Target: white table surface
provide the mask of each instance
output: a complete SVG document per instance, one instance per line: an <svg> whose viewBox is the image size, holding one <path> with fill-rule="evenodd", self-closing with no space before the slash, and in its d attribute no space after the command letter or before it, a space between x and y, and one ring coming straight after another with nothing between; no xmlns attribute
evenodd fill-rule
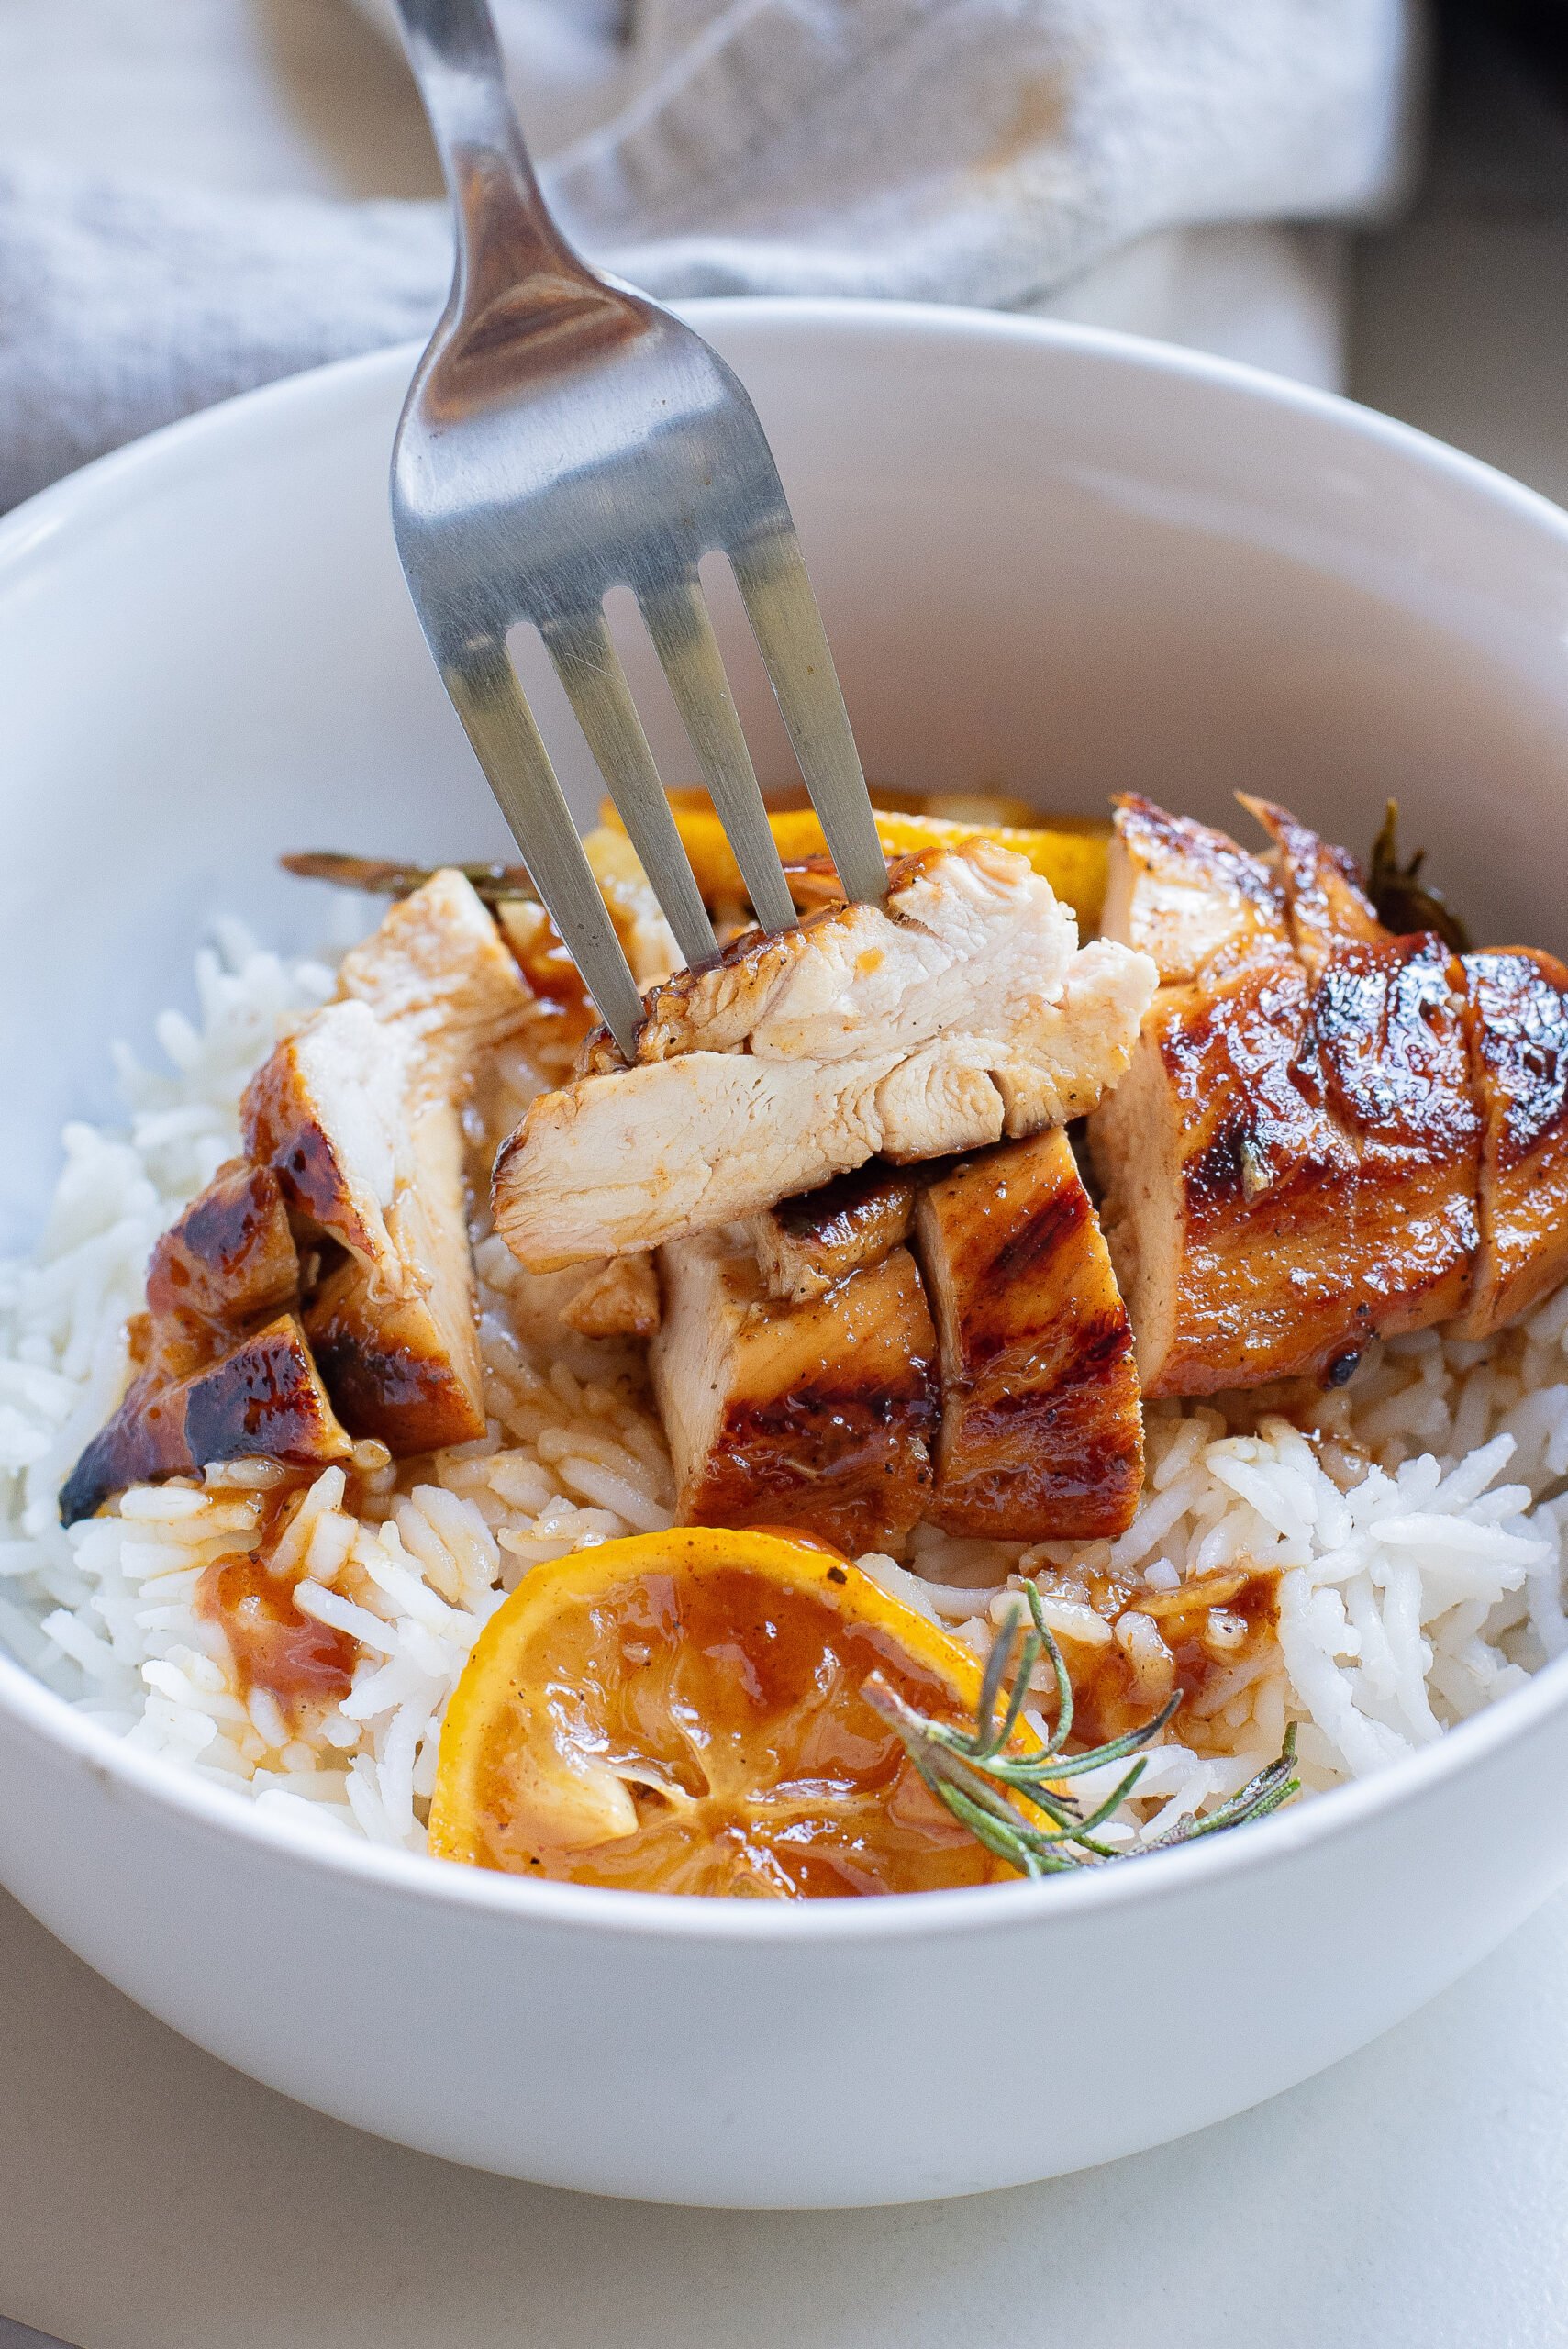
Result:
<svg viewBox="0 0 1568 2349"><path fill-rule="evenodd" d="M1568 1894L1429 2009L1321 2079L1200 2137L1078 2177L963 2202L848 2214L717 2214L617 2204L512 2184L401 2151L293 2106L190 2047L98 1980L0 1894L0 2311L90 2349L477 2349L500 2343L584 2349L1130 2349L1146 2339L1166 2349L1529 2349L1568 2342ZM0 145L158 169L176 153L193 176L341 194L427 194L434 181L396 66L335 0L0 0ZM1418 214L1364 254L1351 352L1355 390L1567 495L1568 130L1531 114L1496 77L1467 65L1464 95Z"/></svg>
<svg viewBox="0 0 1568 2349"><path fill-rule="evenodd" d="M1316 2082L1195 2138L1074 2178L966 2200L853 2213L724 2213L612 2202L510 2183L396 2149L297 2108L193 2049L71 1959L12 1903L0 1906L0 2307L90 2349L1546 2349L1568 2337L1568 1897L1424 2013Z"/></svg>

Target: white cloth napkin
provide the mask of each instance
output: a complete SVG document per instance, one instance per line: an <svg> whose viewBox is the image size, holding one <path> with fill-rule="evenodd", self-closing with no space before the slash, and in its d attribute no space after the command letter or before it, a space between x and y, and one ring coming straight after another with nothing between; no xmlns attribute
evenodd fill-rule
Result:
<svg viewBox="0 0 1568 2349"><path fill-rule="evenodd" d="M562 220L589 254L662 295L755 292L905 296L1081 315L1222 344L1221 314L1239 303L1261 321L1259 355L1319 376L1332 372L1333 264L1322 242L1284 224L1363 217L1395 201L1408 169L1418 0L640 0L628 27L616 0L495 0L519 105ZM450 246L439 206L239 195L68 173L35 161L0 169L0 507L122 440L244 386L427 329L443 295ZM390 24L386 0L359 2Z"/></svg>

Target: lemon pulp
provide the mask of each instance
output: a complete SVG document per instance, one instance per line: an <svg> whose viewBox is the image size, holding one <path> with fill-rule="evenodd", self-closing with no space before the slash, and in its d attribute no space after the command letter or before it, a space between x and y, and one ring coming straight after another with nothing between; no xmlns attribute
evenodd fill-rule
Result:
<svg viewBox="0 0 1568 2349"><path fill-rule="evenodd" d="M834 1553L769 1535L683 1529L608 1544L535 1570L486 1627L449 1710L430 1821L431 1851L490 1868L578 1883L680 1893L805 1898L888 1893L984 1883L1007 1873L929 1793L864 1687L874 1673L925 1715L960 1726L972 1722L980 1667L969 1650Z"/></svg>

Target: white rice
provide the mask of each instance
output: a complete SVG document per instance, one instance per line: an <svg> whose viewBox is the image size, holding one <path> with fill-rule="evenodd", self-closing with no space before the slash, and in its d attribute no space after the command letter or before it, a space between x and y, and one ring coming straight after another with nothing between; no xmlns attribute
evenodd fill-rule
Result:
<svg viewBox="0 0 1568 2349"><path fill-rule="evenodd" d="M68 1701L145 1750L227 1784L306 1826L419 1851L444 1707L480 1628L534 1563L669 1522L673 1485L662 1433L622 1353L562 1330L548 1282L530 1281L494 1236L478 1244L489 1429L484 1440L439 1454L418 1484L364 1452L361 1514L348 1513L341 1469L319 1474L285 1535L300 1609L358 1643L350 1692L300 1724L263 1690L244 1697L222 1632L195 1605L206 1567L253 1546L278 1470L260 1461L127 1492L115 1513L63 1531L57 1518L61 1481L120 1392L126 1316L139 1308L150 1243L238 1144L237 1100L285 1021L331 992L331 971L261 952L232 924L197 962L198 1022L167 1012L156 1027L166 1074L116 1054L130 1124L120 1133L72 1125L47 1228L32 1258L0 1267L0 1641ZM1137 1842L1225 1798L1277 1754L1287 1720L1298 1722L1302 1776L1314 1789L1379 1768L1506 1694L1568 1642L1562 1572L1568 1471L1568 1289L1487 1345L1424 1333L1378 1349L1349 1387L1319 1400L1311 1438L1261 1397L1149 1408L1149 1480L1137 1520L1117 1543L1024 1545L962 1541L919 1527L906 1562L864 1561L891 1587L984 1648L1024 1573L1036 1575L1070 1666L1114 1639L1152 1710L1172 1681L1158 1620L1137 1602L1235 1563L1281 1570L1278 1638L1236 1649L1237 1620L1210 1610L1211 1675L1184 1742L1162 1744L1114 1837ZM1091 1603L1090 1582L1126 1588L1119 1613Z"/></svg>

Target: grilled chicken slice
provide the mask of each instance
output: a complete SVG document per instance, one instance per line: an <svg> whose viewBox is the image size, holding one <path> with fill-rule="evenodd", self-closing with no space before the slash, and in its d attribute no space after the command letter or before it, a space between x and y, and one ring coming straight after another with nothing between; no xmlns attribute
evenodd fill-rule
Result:
<svg viewBox="0 0 1568 2349"><path fill-rule="evenodd" d="M445 871L390 912L375 934L344 960L338 1000L310 1017L280 1046L250 1085L241 1108L247 1146L254 1161L276 1169L299 1238L335 1250L304 1324L328 1389L353 1435L379 1437L399 1454L470 1440L484 1433L481 1366L474 1317L475 1286L467 1231L461 1103L476 1055L514 1031L529 1001L515 963L463 877Z"/></svg>
<svg viewBox="0 0 1568 2349"><path fill-rule="evenodd" d="M296 1303L301 1272L280 1186L274 1173L237 1159L227 1162L153 1248L146 1281L149 1367L155 1359L182 1371L211 1360L231 1335Z"/></svg>
<svg viewBox="0 0 1568 2349"><path fill-rule="evenodd" d="M800 1304L823 1294L849 1272L879 1261L909 1235L914 1217L915 1184L911 1177L876 1161L798 1197L782 1201L755 1219L751 1230L759 1264L769 1296Z"/></svg>
<svg viewBox="0 0 1568 2349"><path fill-rule="evenodd" d="M1193 819L1173 816L1139 794L1118 797L1109 859L1102 931L1152 957L1162 986L1194 979L1223 948L1233 954L1286 950L1292 942L1284 891L1266 865L1223 833Z"/></svg>
<svg viewBox="0 0 1568 2349"><path fill-rule="evenodd" d="M748 1233L733 1228L669 1244L660 1253L664 1306L662 1325L649 1352L652 1376L675 1466L680 1520L741 1527L768 1523L809 1531L853 1553L901 1539L926 1511L932 1482L929 1445L937 1426L935 1339L919 1277L908 1249L897 1246L880 1263L851 1273L826 1294L799 1305L768 1298Z"/></svg>
<svg viewBox="0 0 1568 2349"><path fill-rule="evenodd" d="M1477 1236L1474 1204L1481 1133L1469 1086L1462 971L1435 936L1392 939L1376 925L1352 878L1306 829L1271 809L1281 843L1280 877L1218 835L1130 801L1119 810L1110 905L1126 936L1156 945L1163 981L1128 1076L1090 1123L1111 1252L1131 1315L1145 1395L1198 1394L1308 1373L1345 1376L1369 1338L1442 1320L1464 1302Z"/></svg>
<svg viewBox="0 0 1568 2349"><path fill-rule="evenodd" d="M338 999L363 1003L381 1025L395 1034L408 1057L407 1087L414 1107L429 1098L447 1103L465 1091L476 1056L517 1032L528 1010L528 997L514 958L503 943L491 917L467 880L454 869L442 869L418 890L391 907L374 932L346 955L339 968Z"/></svg>
<svg viewBox="0 0 1568 2349"><path fill-rule="evenodd" d="M85 1449L61 1492L60 1515L66 1525L91 1515L111 1496L134 1484L255 1454L301 1465L329 1464L348 1458L352 1443L334 1411L296 1317L284 1313L250 1335L237 1340L217 1361L171 1383L156 1375L135 1378L118 1411Z"/></svg>
<svg viewBox="0 0 1568 2349"><path fill-rule="evenodd" d="M542 1273L591 1257L628 1252L746 1218L880 1155L907 1163L1059 1124L1092 1106L1126 1066L1156 979L1148 959L1108 942L1077 951L1075 919L1021 857L979 838L904 860L883 906L834 906L773 938L749 933L710 963L679 974L651 996L633 1067L618 1066L602 1044L575 1083L536 1099L499 1157L493 1195L496 1226L525 1266Z"/></svg>
<svg viewBox="0 0 1568 2349"><path fill-rule="evenodd" d="M1066 1135L1057 1129L967 1159L921 1191L917 1209L917 1247L939 1336L942 1408L930 1518L951 1533L1025 1540L1115 1537L1135 1515L1143 1473L1142 1420L1130 1326L1097 1222Z"/></svg>
<svg viewBox="0 0 1568 2349"><path fill-rule="evenodd" d="M1568 969L1553 956L1526 949L1502 949L1463 956L1470 1011L1472 1065L1485 1123L1479 1196L1480 1241L1470 1302L1455 1327L1460 1335L1481 1338L1521 1316L1568 1275Z"/></svg>
<svg viewBox="0 0 1568 2349"><path fill-rule="evenodd" d="M147 1311L131 1324L132 1378L119 1407L82 1454L61 1493L61 1512L65 1524L93 1514L111 1495L133 1483L258 1453L306 1463L345 1458L351 1446L321 1386L292 1308L297 1302L299 1266L278 1181L272 1172L236 1161L227 1163L154 1248L147 1281Z"/></svg>
<svg viewBox="0 0 1568 2349"><path fill-rule="evenodd" d="M662 1310L658 1278L651 1255L639 1254L606 1260L601 1266L592 1268L560 1310L561 1320L579 1333L593 1338L650 1339L661 1325Z"/></svg>
<svg viewBox="0 0 1568 2349"><path fill-rule="evenodd" d="M1348 851L1326 841L1278 804L1242 793L1238 798L1276 842L1280 885L1292 941L1311 980L1318 982L1338 949L1349 942L1374 945L1387 943L1391 937L1362 886L1360 871Z"/></svg>

